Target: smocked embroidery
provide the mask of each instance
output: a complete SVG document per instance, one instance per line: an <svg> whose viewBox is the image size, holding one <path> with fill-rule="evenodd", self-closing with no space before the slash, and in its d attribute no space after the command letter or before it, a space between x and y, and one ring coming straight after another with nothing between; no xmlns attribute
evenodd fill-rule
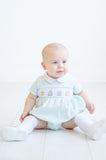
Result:
<svg viewBox="0 0 106 160"><path fill-rule="evenodd" d="M65 87L61 88L57 88L53 87L53 88L46 87L44 88L40 88L38 91L38 96L41 97L60 97L71 96L73 92L73 90L74 89Z"/></svg>

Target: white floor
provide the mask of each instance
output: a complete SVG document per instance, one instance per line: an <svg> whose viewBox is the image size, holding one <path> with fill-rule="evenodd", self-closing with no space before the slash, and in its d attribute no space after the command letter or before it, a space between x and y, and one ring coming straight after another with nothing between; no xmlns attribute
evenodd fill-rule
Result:
<svg viewBox="0 0 106 160"><path fill-rule="evenodd" d="M79 128L74 129L76 130L60 130L56 131L48 130L35 130L31 135L30 134L26 140L27 141L19 142L7 142L0 138L0 160L30 160L28 159L35 160L69 160L106 160L106 135L104 135L101 139L97 141L93 141L89 139L86 135L82 134L82 133ZM22 112L25 100L26 97L28 92L27 91L30 85L31 84L13 83L4 83L0 84L0 131L3 126L16 125L19 123L19 116ZM95 114L93 116L89 115L87 111L84 113L91 117L90 118L98 120L102 118L106 117L106 83L98 83L86 84L87 83L83 84L83 85L85 89L95 103L97 107Z"/></svg>

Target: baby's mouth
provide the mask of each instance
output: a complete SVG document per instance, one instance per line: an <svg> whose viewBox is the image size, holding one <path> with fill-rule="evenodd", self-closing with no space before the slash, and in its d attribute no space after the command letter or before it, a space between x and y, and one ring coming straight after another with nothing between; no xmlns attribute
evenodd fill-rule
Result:
<svg viewBox="0 0 106 160"><path fill-rule="evenodd" d="M65 71L63 70L58 70L57 73L63 73Z"/></svg>

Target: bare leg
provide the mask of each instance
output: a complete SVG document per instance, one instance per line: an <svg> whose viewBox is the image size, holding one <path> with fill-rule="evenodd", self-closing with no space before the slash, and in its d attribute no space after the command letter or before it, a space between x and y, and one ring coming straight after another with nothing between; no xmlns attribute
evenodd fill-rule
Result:
<svg viewBox="0 0 106 160"><path fill-rule="evenodd" d="M72 129L78 126L76 125L75 120L75 119L74 118L66 122L62 123L62 127L68 129Z"/></svg>
<svg viewBox="0 0 106 160"><path fill-rule="evenodd" d="M34 129L42 129L47 128L47 122L39 119L37 117L38 123L38 124L36 128Z"/></svg>

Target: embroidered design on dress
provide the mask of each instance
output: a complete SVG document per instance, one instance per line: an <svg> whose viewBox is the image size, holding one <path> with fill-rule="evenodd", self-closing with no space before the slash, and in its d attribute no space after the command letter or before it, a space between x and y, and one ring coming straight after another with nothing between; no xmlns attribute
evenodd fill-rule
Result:
<svg viewBox="0 0 106 160"><path fill-rule="evenodd" d="M41 95L42 96L46 95L45 94L42 90Z"/></svg>
<svg viewBox="0 0 106 160"><path fill-rule="evenodd" d="M69 90L68 92L67 90L65 93L66 96L69 96L70 94Z"/></svg>
<svg viewBox="0 0 106 160"><path fill-rule="evenodd" d="M62 92L61 91L57 91L57 96L61 96L62 94Z"/></svg>
<svg viewBox="0 0 106 160"><path fill-rule="evenodd" d="M49 96L53 96L52 90L49 90L48 95Z"/></svg>
<svg viewBox="0 0 106 160"><path fill-rule="evenodd" d="M55 87L51 88L52 87L48 88L50 87L46 87L44 88L40 88L38 91L38 95L41 97L62 97L67 96L67 97L72 95L72 89L67 87L66 88L64 87L62 88L58 87L60 88Z"/></svg>

